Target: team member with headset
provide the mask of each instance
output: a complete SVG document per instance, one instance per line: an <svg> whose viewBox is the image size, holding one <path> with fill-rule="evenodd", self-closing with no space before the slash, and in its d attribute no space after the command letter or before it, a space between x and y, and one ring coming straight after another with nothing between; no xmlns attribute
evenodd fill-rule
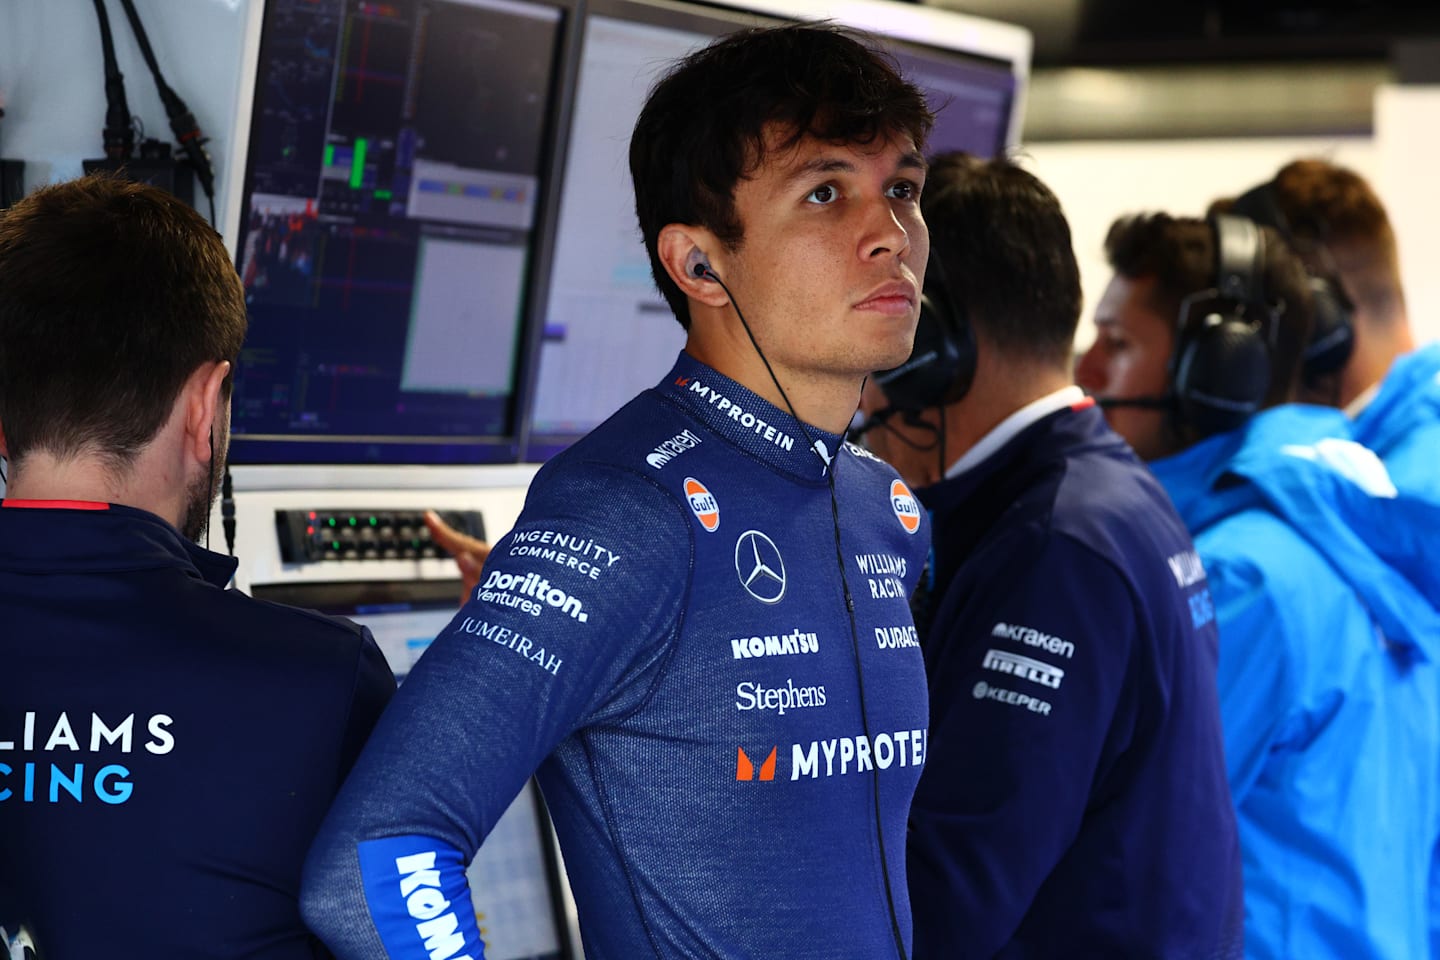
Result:
<svg viewBox="0 0 1440 960"><path fill-rule="evenodd" d="M656 281L688 334L687 347L665 378L537 474L516 527L490 551L475 593L408 676L342 792L308 861L305 916L340 957L481 955L463 868L528 777L537 770L566 858L589 958L908 956L911 916L905 886L905 816L928 749L925 681L906 598L924 564L929 526L894 470L841 440L868 372L900 363L910 352L928 243L919 207L930 113L921 94L863 42L832 27L797 26L733 34L686 58L652 90L632 135L630 158L640 227Z"/></svg>
<svg viewBox="0 0 1440 960"><path fill-rule="evenodd" d="M349 623L257 601L227 587L238 561L197 547L215 498L227 449L231 371L247 329L243 289L219 236L190 206L151 186L97 176L38 190L0 215L0 451L11 467L0 523L0 926L12 934L22 924L48 959L192 957L298 960L326 955L301 921L299 897L303 854L395 684L369 632Z"/></svg>
<svg viewBox="0 0 1440 960"><path fill-rule="evenodd" d="M1273 179L1248 190L1237 199L1215 204L1276 228L1307 265L1317 289L1317 318L1331 317L1328 329L1316 330L1314 359L1307 359L1307 373L1323 375L1332 368L1330 388L1313 397L1316 401L1344 407L1355 420L1355 438L1381 456L1400 486L1433 495L1440 494L1440 471L1434 468L1440 453L1440 343L1415 349L1401 280L1397 241L1384 206L1372 187L1354 171L1320 159L1301 159L1282 166Z"/></svg>
<svg viewBox="0 0 1440 960"><path fill-rule="evenodd" d="M1207 584L1187 532L1161 488L1070 378L1071 350L1082 297L1068 224L1056 198L1040 181L1011 162L954 154L933 158L922 205L931 233L931 256L915 349L909 362L872 380L865 405L873 414L869 442L914 484L935 525L928 610L921 625L931 704L931 749L911 810L908 852L917 959L1020 956L1239 957L1242 919L1239 850L1227 789L1215 687L1216 636Z"/></svg>
<svg viewBox="0 0 1440 960"><path fill-rule="evenodd" d="M1230 786L1239 821L1244 870L1248 957L1399 958L1427 956L1426 891L1437 826L1437 793L1440 789L1440 709L1436 678L1440 617L1430 603L1436 575L1409 529L1435 529L1440 520L1431 506L1398 495L1378 457L1349 439L1349 421L1337 410L1291 404L1310 332L1311 297L1304 269L1273 231L1236 216L1181 220L1157 214L1123 218L1112 225L1105 246L1115 273L1096 311L1097 339L1080 364L1077 380L1100 398L1114 427L1146 458L1189 527L1209 577L1220 641L1218 685Z"/></svg>

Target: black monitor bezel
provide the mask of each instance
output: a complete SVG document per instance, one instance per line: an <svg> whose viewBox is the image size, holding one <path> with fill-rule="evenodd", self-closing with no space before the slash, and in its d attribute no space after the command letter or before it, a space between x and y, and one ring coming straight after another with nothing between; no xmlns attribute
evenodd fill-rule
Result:
<svg viewBox="0 0 1440 960"><path fill-rule="evenodd" d="M228 459L235 465L372 466L427 465L471 466L515 463L522 461L522 434L532 362L530 328L534 326L537 298L543 298L548 290L561 176L569 128L580 39L585 18L585 0L508 0L517 4L547 7L561 12L547 116L541 147L540 182L530 250L527 259L515 353L511 373L512 388L505 428L492 435L463 436L313 435L231 433ZM258 49L244 162L240 180L240 218L235 241L234 263L240 271L245 250L245 226L253 197L252 167L259 130L259 104L266 88L265 65L276 41L266 29L278 0L265 0L260 20Z"/></svg>

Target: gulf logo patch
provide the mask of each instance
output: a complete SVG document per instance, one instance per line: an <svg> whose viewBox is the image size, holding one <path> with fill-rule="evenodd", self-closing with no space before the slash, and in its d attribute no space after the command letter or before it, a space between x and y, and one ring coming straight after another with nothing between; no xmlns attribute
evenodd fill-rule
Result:
<svg viewBox="0 0 1440 960"><path fill-rule="evenodd" d="M708 532L715 532L718 528L720 520L719 509L716 499L700 481L692 477L687 477L684 482L684 489L690 508L703 528Z"/></svg>
<svg viewBox="0 0 1440 960"><path fill-rule="evenodd" d="M890 489L890 497L893 510L902 527L910 534L916 533L920 526L920 509L917 501L906 485L898 478L893 480Z"/></svg>

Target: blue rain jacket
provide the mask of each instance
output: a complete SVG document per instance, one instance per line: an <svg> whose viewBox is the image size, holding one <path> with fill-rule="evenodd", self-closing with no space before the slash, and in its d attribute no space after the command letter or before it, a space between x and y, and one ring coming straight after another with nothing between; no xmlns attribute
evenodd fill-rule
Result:
<svg viewBox="0 0 1440 960"><path fill-rule="evenodd" d="M1151 465L1190 528L1209 575L1220 632L1219 693L1231 787L1240 825L1245 882L1247 956L1262 958L1414 958L1428 954L1426 904L1437 832L1440 777L1440 685L1436 674L1440 580L1424 553L1430 532L1440 530L1440 506L1397 493L1378 457L1352 441L1348 419L1335 409L1291 405L1264 412L1243 427Z"/></svg>

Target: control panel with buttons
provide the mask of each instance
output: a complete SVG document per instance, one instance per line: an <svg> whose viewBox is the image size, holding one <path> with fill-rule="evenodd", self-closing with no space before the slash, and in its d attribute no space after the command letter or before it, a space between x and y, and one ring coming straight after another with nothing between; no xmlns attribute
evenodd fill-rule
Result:
<svg viewBox="0 0 1440 960"><path fill-rule="evenodd" d="M381 560L431 558L447 555L432 540L430 531L423 521L424 510L369 509L343 509L275 510L275 523L282 558L285 563L306 563L343 560ZM483 518L479 511L436 511L451 528L481 540L485 539Z"/></svg>

